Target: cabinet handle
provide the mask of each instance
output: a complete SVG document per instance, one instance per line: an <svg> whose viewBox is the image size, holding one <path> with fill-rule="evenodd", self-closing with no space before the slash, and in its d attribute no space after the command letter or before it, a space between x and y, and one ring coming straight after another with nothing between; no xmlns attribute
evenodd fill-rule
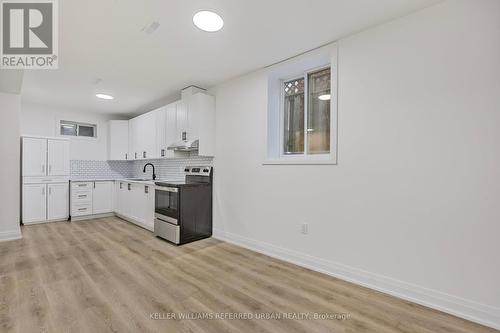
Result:
<svg viewBox="0 0 500 333"><path fill-rule="evenodd" d="M145 186L145 193L148 194L149 192L149 186Z"/></svg>
<svg viewBox="0 0 500 333"><path fill-rule="evenodd" d="M86 187L86 184L79 184L76 186L81 187Z"/></svg>
<svg viewBox="0 0 500 333"><path fill-rule="evenodd" d="M88 196L86 195L78 195L79 198L85 198Z"/></svg>
<svg viewBox="0 0 500 333"><path fill-rule="evenodd" d="M95 190L96 186L96 182L93 183L93 187Z"/></svg>
<svg viewBox="0 0 500 333"><path fill-rule="evenodd" d="M181 137L183 141L186 141L187 139L187 133L188 132L184 131L183 130L182 135Z"/></svg>
<svg viewBox="0 0 500 333"><path fill-rule="evenodd" d="M143 158L146 158L146 152L144 150L143 154Z"/></svg>
<svg viewBox="0 0 500 333"><path fill-rule="evenodd" d="M165 149L161 149L161 157L164 157L165 155Z"/></svg>
<svg viewBox="0 0 500 333"><path fill-rule="evenodd" d="M119 186L120 189L122 189L122 185L124 184L120 183Z"/></svg>
<svg viewBox="0 0 500 333"><path fill-rule="evenodd" d="M83 211L87 210L87 208L79 208L78 211Z"/></svg>
<svg viewBox="0 0 500 333"><path fill-rule="evenodd" d="M136 160L137 158L137 152L133 153L136 154L134 156Z"/></svg>
<svg viewBox="0 0 500 333"><path fill-rule="evenodd" d="M128 160L128 154L126 152L125 156L125 160Z"/></svg>
<svg viewBox="0 0 500 333"><path fill-rule="evenodd" d="M128 189L130 192L131 188L131 184L127 184L128 185Z"/></svg>

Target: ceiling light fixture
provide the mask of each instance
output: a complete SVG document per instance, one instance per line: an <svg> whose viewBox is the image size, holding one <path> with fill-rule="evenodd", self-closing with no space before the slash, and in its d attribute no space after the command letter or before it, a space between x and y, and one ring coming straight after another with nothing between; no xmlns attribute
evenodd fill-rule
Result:
<svg viewBox="0 0 500 333"><path fill-rule="evenodd" d="M326 101L331 99L331 95L329 94L322 94L324 95L320 95L318 98L319 100Z"/></svg>
<svg viewBox="0 0 500 333"><path fill-rule="evenodd" d="M114 97L110 95L99 93L98 92L95 96L100 99L109 100L115 99L114 98Z"/></svg>
<svg viewBox="0 0 500 333"><path fill-rule="evenodd" d="M195 26L204 31L210 32L214 32L218 31L223 28L224 23L223 19L217 13L210 11L198 11L193 17L193 22Z"/></svg>

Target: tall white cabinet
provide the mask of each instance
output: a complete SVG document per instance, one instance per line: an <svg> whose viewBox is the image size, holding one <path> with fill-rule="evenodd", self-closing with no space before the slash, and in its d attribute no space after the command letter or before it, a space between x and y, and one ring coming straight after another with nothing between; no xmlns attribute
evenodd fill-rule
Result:
<svg viewBox="0 0 500 333"><path fill-rule="evenodd" d="M22 138L22 220L23 224L31 224L62 220L67 220L69 216L69 175L70 171L69 148L69 140L64 138L27 137L27 136Z"/></svg>

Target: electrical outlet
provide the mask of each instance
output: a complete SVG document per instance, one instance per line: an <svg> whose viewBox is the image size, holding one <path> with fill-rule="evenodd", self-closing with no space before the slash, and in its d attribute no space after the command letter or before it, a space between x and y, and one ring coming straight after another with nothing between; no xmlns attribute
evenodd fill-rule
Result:
<svg viewBox="0 0 500 333"><path fill-rule="evenodd" d="M308 225L307 223L303 223L301 227L301 230L302 234L308 234Z"/></svg>

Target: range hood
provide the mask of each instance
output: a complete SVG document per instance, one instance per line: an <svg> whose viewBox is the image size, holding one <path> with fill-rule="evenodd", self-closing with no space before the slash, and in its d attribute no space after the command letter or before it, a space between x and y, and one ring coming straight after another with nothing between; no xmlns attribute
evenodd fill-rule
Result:
<svg viewBox="0 0 500 333"><path fill-rule="evenodd" d="M197 151L199 147L199 140L183 140L175 142L166 148L169 150L180 151L189 152L193 151Z"/></svg>

